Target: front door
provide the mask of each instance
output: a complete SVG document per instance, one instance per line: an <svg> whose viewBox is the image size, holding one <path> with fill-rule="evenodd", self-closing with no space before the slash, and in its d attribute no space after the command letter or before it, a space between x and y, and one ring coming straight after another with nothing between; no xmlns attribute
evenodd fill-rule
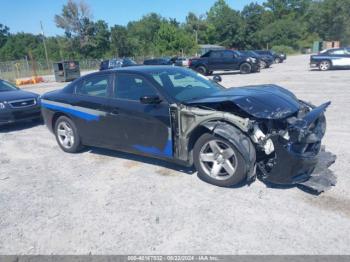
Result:
<svg viewBox="0 0 350 262"><path fill-rule="evenodd" d="M125 149L151 155L170 158L172 157L172 138L168 103L163 99L161 102L153 104L144 104L139 99L146 96L150 97L159 96L161 98L155 87L146 79L139 75L120 72L116 74L114 82L114 90L111 101L111 107L114 113L110 116L113 117L112 130L120 130L121 137L117 137L113 143L122 145Z"/></svg>

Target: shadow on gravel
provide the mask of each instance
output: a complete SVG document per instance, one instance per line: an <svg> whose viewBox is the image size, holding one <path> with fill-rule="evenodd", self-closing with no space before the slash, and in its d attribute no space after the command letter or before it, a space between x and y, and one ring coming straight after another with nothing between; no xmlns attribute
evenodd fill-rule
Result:
<svg viewBox="0 0 350 262"><path fill-rule="evenodd" d="M31 121L25 122L15 123L3 125L0 126L0 133L8 133L16 131L20 131L26 129L32 128L39 125L43 125L43 120L33 120L35 121Z"/></svg>
<svg viewBox="0 0 350 262"><path fill-rule="evenodd" d="M216 76L216 75L220 76L227 75L236 75L240 74L240 71L232 71L234 72L230 71L228 72L223 72L217 73L213 73L212 76Z"/></svg>
<svg viewBox="0 0 350 262"><path fill-rule="evenodd" d="M115 157L127 160L137 161L143 163L149 164L174 170L180 172L185 173L190 175L196 172L194 168L189 167L185 167L174 163L163 160L157 159L150 157L142 156L130 153L126 153L124 152L111 150L107 149L91 147L91 148L86 149L86 151L95 154L103 155L113 157Z"/></svg>
<svg viewBox="0 0 350 262"><path fill-rule="evenodd" d="M336 156L330 152L322 150L319 156L319 161L312 175L313 177L320 178L317 182L321 182L322 186L318 188L322 188L321 192L307 186L303 185L278 185L265 182L260 179L267 187L275 189L289 189L297 187L301 190L307 193L315 195L319 195L320 193L329 189L334 185L328 181L323 181L321 177L335 178L331 181L335 183L336 179L335 174L328 168L336 161ZM120 158L127 160L135 161L169 169L191 175L197 171L192 167L186 167L170 162L164 160L156 159L151 157L136 155L131 153L127 153L123 152L100 148L91 147L85 149L85 152L89 152L93 154L105 155L106 156ZM246 181L242 181L242 182L236 185L228 187L233 189L242 187L251 184Z"/></svg>

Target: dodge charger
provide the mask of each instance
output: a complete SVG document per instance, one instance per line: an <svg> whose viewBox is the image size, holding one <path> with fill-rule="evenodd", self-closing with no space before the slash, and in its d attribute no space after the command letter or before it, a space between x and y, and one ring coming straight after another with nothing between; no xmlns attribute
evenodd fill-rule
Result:
<svg viewBox="0 0 350 262"><path fill-rule="evenodd" d="M219 84L220 77L216 77L214 81L189 69L167 66L140 66L108 70L87 75L71 83L61 90L52 91L42 96L42 112L46 125L54 134L58 144L64 152L76 153L84 146L103 147L171 161L196 168L199 178L212 184L225 187L235 185L245 181L253 181L257 176L264 181L274 184L301 184L313 178L312 174L316 165L321 146L321 140L325 134L326 124L324 113L330 102L317 106L298 99L292 92L275 85L260 85L226 89Z"/></svg>

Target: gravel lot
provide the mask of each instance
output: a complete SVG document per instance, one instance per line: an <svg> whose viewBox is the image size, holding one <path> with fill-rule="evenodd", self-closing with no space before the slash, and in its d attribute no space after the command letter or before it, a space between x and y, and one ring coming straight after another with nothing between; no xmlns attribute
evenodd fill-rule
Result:
<svg viewBox="0 0 350 262"><path fill-rule="evenodd" d="M337 155L338 159L331 169L338 177L337 186L316 197L297 188L279 189L266 187L262 182L257 181L250 185L231 189L215 187L201 181L189 170L160 161L101 149L91 149L79 154L71 155L60 150L52 134L42 125L27 124L0 129L0 254L103 254L298 254L350 254L350 181L349 170L350 156L349 152L350 140L350 71L343 70L326 72L310 71L308 67L308 56L294 56L288 58L286 63L273 66L259 73L250 75L223 74L223 85L227 87L253 84L274 83L287 88L300 97L317 105L329 100L333 102L327 112L328 129L324 142L327 151ZM47 83L26 89L42 93L63 86L55 83Z"/></svg>

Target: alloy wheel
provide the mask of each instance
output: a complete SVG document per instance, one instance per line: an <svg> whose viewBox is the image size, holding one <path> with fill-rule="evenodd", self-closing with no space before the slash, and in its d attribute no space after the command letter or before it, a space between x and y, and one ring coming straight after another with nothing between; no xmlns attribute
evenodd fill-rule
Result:
<svg viewBox="0 0 350 262"><path fill-rule="evenodd" d="M206 174L211 177L217 180L225 180L231 177L235 174L237 166L237 159L235 153L231 146L224 142L220 140L215 139L208 142L203 145L200 151L199 158L201 166Z"/></svg>
<svg viewBox="0 0 350 262"><path fill-rule="evenodd" d="M327 61L322 61L319 66L320 70L325 71L329 69L330 67L330 63Z"/></svg>
<svg viewBox="0 0 350 262"><path fill-rule="evenodd" d="M57 132L57 136L60 143L64 148L69 149L73 147L75 139L73 130L69 123L63 121L58 124L56 132Z"/></svg>

